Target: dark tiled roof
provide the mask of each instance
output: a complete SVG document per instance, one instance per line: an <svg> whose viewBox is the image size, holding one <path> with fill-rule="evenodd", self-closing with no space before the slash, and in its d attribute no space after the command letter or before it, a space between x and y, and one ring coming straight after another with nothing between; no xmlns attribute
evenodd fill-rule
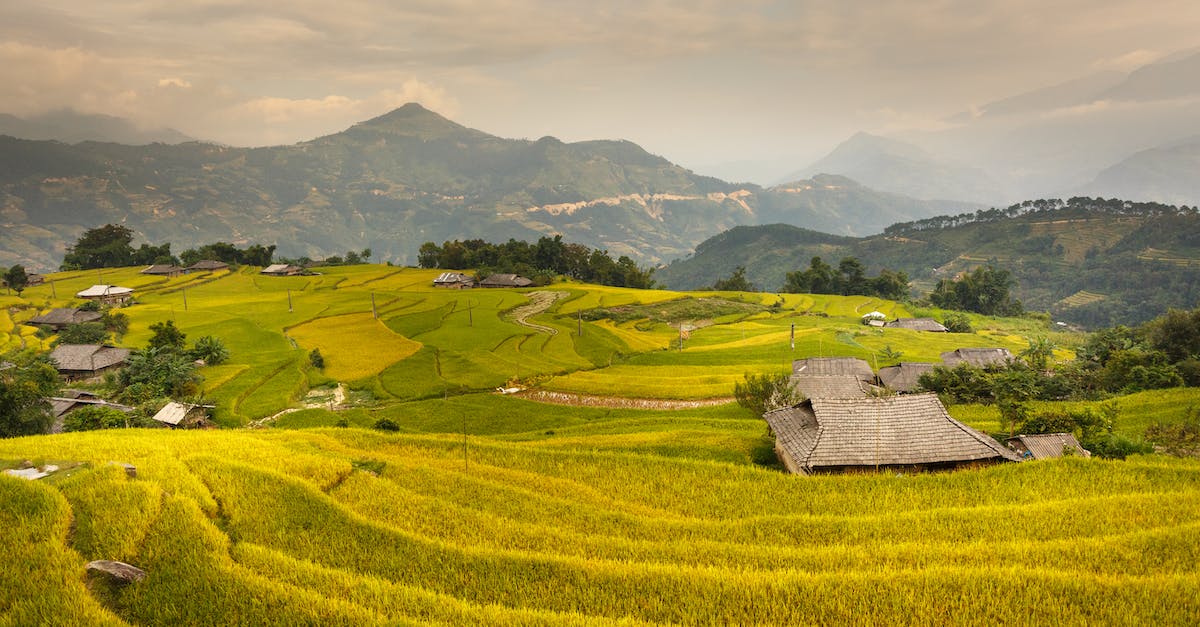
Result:
<svg viewBox="0 0 1200 627"><path fill-rule="evenodd" d="M867 382L874 382L874 374L869 364L865 361L857 358L843 357L830 357L826 358L814 358L802 359L793 361L793 375L802 376L812 376L851 375L856 376Z"/></svg>
<svg viewBox="0 0 1200 627"><path fill-rule="evenodd" d="M769 412L764 416L776 437L778 451L789 458L784 463L800 473L855 467L883 467L954 464L981 461L1017 461L1018 457L993 439L951 418L934 393L853 399L810 399L793 407Z"/></svg>
<svg viewBox="0 0 1200 627"><path fill-rule="evenodd" d="M859 376L853 375L793 375L791 382L794 389L806 398L859 398L868 396L867 386Z"/></svg>
<svg viewBox="0 0 1200 627"><path fill-rule="evenodd" d="M1072 449L1076 454L1090 457L1091 453L1082 447L1072 433L1053 433L1051 434L1019 435L1008 439L1006 443L1021 456L1034 459L1045 459L1062 457L1065 449Z"/></svg>
<svg viewBox="0 0 1200 627"><path fill-rule="evenodd" d="M920 331L935 332L947 332L947 328L932 318L901 318L887 323L887 327L908 329Z"/></svg>
<svg viewBox="0 0 1200 627"><path fill-rule="evenodd" d="M942 353L941 358L947 368L953 368L963 363L976 367L981 368L991 365L1004 365L1015 358L1007 348L961 348L956 350Z"/></svg>
<svg viewBox="0 0 1200 627"><path fill-rule="evenodd" d="M881 383L889 389L900 392L911 392L919 389L919 377L923 374L932 370L937 365L931 363L903 362L899 365L880 368L878 375Z"/></svg>
<svg viewBox="0 0 1200 627"><path fill-rule="evenodd" d="M184 269L175 265L165 264L157 264L146 267L139 273L155 275L169 275L182 273Z"/></svg>
<svg viewBox="0 0 1200 627"><path fill-rule="evenodd" d="M527 287L533 284L530 279L514 274L494 274L484 279L480 282L480 286L485 287Z"/></svg>
<svg viewBox="0 0 1200 627"><path fill-rule="evenodd" d="M26 324L35 325L45 325L55 327L63 327L73 324L96 321L102 318L102 313L91 311L84 311L73 308L55 308L46 313L30 319Z"/></svg>
<svg viewBox="0 0 1200 627"><path fill-rule="evenodd" d="M193 264L186 269L191 270L204 271L211 270L218 270L228 268L229 264L220 261L210 260L202 260Z"/></svg>
<svg viewBox="0 0 1200 627"><path fill-rule="evenodd" d="M473 279L469 276L465 274L456 272L444 272L434 279L433 284L440 284L467 283L473 283Z"/></svg>
<svg viewBox="0 0 1200 627"><path fill-rule="evenodd" d="M101 345L83 345L63 344L54 348L50 355L60 371L97 371L123 363L130 353L130 349Z"/></svg>

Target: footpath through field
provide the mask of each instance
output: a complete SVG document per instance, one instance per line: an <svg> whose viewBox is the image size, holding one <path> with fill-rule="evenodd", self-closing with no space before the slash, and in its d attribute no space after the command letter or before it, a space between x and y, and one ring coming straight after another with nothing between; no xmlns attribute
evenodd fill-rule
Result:
<svg viewBox="0 0 1200 627"><path fill-rule="evenodd" d="M562 405L610 408L665 410L680 410L721 405L734 402L733 397L727 397L691 400L632 398L587 395L543 390L526 390L515 394L517 397L538 402Z"/></svg>
<svg viewBox="0 0 1200 627"><path fill-rule="evenodd" d="M527 319L543 312L553 305L557 300L568 297L569 293L565 291L537 291L526 294L531 302L516 308L511 313L515 322L520 325L551 335L556 335L558 330L550 327L530 322Z"/></svg>

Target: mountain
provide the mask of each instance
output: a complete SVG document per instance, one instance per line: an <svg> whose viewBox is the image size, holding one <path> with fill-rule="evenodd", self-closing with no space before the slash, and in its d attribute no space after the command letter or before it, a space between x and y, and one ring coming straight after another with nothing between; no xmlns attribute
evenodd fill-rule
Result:
<svg viewBox="0 0 1200 627"><path fill-rule="evenodd" d="M85 114L65 109L26 118L0 113L0 134L24 139L43 140L54 140L72 144L87 141L94 141L136 145L156 143L176 144L195 140L170 128L144 129L123 118L96 114Z"/></svg>
<svg viewBox="0 0 1200 627"><path fill-rule="evenodd" d="M175 251L214 241L276 244L280 255L318 258L371 247L376 259L412 264L422 242L477 238L499 242L551 234L651 264L686 255L698 242L736 225L761 223L763 218L861 235L877 232L892 221L916 219L945 212L945 205L876 194L847 180L818 184L812 192L734 184L694 174L627 141L587 141L567 144L549 136L536 141L505 139L459 125L414 103L332 135L289 146L237 148L200 143L136 146L91 142L76 145L0 137L0 252L0 266L18 262L41 270L56 267L66 246L85 229L111 222L123 223L149 242L172 242Z"/></svg>
<svg viewBox="0 0 1200 627"><path fill-rule="evenodd" d="M1093 181L1081 188L1078 193L1108 197L1143 199L1158 202L1195 206L1200 204L1200 178L1196 177L1200 170L1200 135L1187 140L1139 152L1124 160L1100 172Z"/></svg>
<svg viewBox="0 0 1200 627"><path fill-rule="evenodd" d="M1017 283L1016 295L1031 309L1051 312L1060 319L1093 326L1136 323L1155 317L1171 307L1192 308L1200 299L1200 212L1153 203L1077 198L1068 201L1048 200L1030 201L1009 207L892 225L883 234L864 238L841 238L779 225L738 227L701 243L693 256L675 261L655 274L670 289L699 289L731 274L738 265L746 267L746 277L766 292L781 289L787 271L806 269L812 256L818 255L834 265L845 256L859 257L873 274L884 268L906 271L917 294L929 292L937 281L988 262L1011 271Z"/></svg>
<svg viewBox="0 0 1200 627"><path fill-rule="evenodd" d="M982 170L951 161L938 158L912 143L859 132L845 141L824 157L789 178L807 178L820 173L844 175L872 188L922 199L947 199L985 203L994 203L1004 197L998 185Z"/></svg>
<svg viewBox="0 0 1200 627"><path fill-rule="evenodd" d="M1146 101L1175 99L1200 96L1200 51L1178 58L1171 58L1141 67L1129 74L1124 80L1099 94L1096 100Z"/></svg>

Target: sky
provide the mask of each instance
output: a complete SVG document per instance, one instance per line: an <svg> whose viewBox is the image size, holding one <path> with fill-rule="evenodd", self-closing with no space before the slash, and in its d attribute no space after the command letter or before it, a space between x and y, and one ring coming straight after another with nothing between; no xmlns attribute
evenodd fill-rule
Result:
<svg viewBox="0 0 1200 627"><path fill-rule="evenodd" d="M1001 98L1106 70L1126 71L1200 44L1200 3L1193 0L1118 1L1110 0L889 0L856 2L509 0L487 2L339 0L335 3L300 0L6 0L0 4L0 112L27 116L61 108L125 117L145 127L171 127L198 138L239 146L288 144L335 132L414 100L472 129L512 138L627 139L703 174L740 162L793 162L784 169L803 167L858 130L877 133L939 128L949 117Z"/></svg>

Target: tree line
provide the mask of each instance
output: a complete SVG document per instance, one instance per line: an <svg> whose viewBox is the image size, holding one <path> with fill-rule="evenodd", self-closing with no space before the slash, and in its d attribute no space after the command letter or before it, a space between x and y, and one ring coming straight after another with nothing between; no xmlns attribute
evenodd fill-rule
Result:
<svg viewBox="0 0 1200 627"><path fill-rule="evenodd" d="M1002 209L994 208L950 216L944 215L915 221L896 223L884 229L884 235L895 235L933 229L937 230L956 227L968 224L995 222L1028 214L1059 211L1069 209L1095 215L1139 215L1146 216L1194 214L1198 211L1196 207L1167 205L1154 202L1138 202L1116 199L1073 197L1065 201L1058 199L1048 199L1028 200Z"/></svg>
<svg viewBox="0 0 1200 627"><path fill-rule="evenodd" d="M211 260L234 264L264 266L271 265L276 246L255 244L242 248L221 241L186 250L177 256L171 253L170 242L157 245L142 243L137 249L132 246L134 232L123 225L107 224L100 227L86 230L73 245L69 245L59 270L63 271L159 264L190 265L202 260Z"/></svg>
<svg viewBox="0 0 1200 627"><path fill-rule="evenodd" d="M480 278L495 273L516 273L531 279L535 285L547 285L560 274L584 282L611 286L650 289L654 287L653 268L640 266L625 254L614 260L607 250L594 249L581 244L563 242L561 234L553 237L543 236L533 243L511 239L499 245L479 239L446 241L440 246L433 242L422 243L418 253L418 267L430 269L473 269Z"/></svg>

